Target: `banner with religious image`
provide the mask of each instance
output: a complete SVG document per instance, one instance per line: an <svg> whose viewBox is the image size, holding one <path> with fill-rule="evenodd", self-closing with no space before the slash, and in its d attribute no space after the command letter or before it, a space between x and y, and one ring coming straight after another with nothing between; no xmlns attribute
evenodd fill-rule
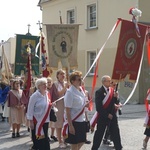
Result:
<svg viewBox="0 0 150 150"><path fill-rule="evenodd" d="M26 69L28 58L29 53L28 51L30 48L31 52L31 57L32 73L34 75L39 75L39 58L35 56L35 49L39 41L39 37L37 36L33 36L23 35L17 34L16 37L16 48L15 65L15 69L14 74L17 75L25 75L26 73ZM37 53L38 57L39 55L39 50Z"/></svg>
<svg viewBox="0 0 150 150"><path fill-rule="evenodd" d="M60 61L62 65L64 68L68 67L68 63L70 67L71 68L75 68L78 66L77 61L77 55L78 37L78 33L79 25L57 24L47 24L46 26L47 36L47 40L49 56L49 66L53 68L58 68L58 62Z"/></svg>
<svg viewBox="0 0 150 150"><path fill-rule="evenodd" d="M138 24L139 29L140 33L140 38L137 34L134 23L130 21L124 20L122 20L121 28L118 45L115 61L113 70L112 79L116 80L120 80L125 78L128 74L130 80L134 80L134 82L137 78L137 76L141 59L143 50L143 46L145 39L146 32L147 26L140 24Z"/></svg>

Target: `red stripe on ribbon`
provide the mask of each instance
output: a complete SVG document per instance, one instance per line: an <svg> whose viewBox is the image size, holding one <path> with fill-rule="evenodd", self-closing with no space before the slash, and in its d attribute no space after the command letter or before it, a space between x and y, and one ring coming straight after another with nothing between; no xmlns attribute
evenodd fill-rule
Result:
<svg viewBox="0 0 150 150"><path fill-rule="evenodd" d="M89 109L88 107L89 111L92 111L93 110L93 106L92 95L93 95L96 84L97 81L98 69L99 60L100 56L97 61L94 73L92 85L92 88L90 96Z"/></svg>
<svg viewBox="0 0 150 150"><path fill-rule="evenodd" d="M92 118L90 122L91 126L94 128L100 115L98 112L95 112L95 113ZM109 88L110 92L110 94L106 102L105 103L104 105L103 103L103 107L106 109L110 103L113 96L113 92L114 94L113 89L114 88Z"/></svg>
<svg viewBox="0 0 150 150"><path fill-rule="evenodd" d="M51 107L52 103L49 102L48 110L47 111L43 119L42 118L42 122L41 122L39 127L38 130L37 135L40 136L41 136L41 130L43 126L43 125L45 122L45 121L49 114ZM47 96L48 96L49 99L50 97L50 93L49 92Z"/></svg>
<svg viewBox="0 0 150 150"><path fill-rule="evenodd" d="M63 126L63 130L62 133L63 137L66 137L67 135L66 131L67 133L68 123L67 123ZM75 121L81 114L83 114L85 106L84 106L80 113L71 121Z"/></svg>

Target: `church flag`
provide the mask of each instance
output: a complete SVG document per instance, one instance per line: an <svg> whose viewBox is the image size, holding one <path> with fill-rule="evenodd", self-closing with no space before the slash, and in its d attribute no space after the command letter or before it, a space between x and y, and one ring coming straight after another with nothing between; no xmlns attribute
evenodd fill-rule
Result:
<svg viewBox="0 0 150 150"><path fill-rule="evenodd" d="M31 60L31 55L29 52L28 57L28 59L26 67L27 71L26 69L27 73L27 80L26 85L27 83L26 87L26 90L29 91L31 87L32 77L32 73Z"/></svg>
<svg viewBox="0 0 150 150"><path fill-rule="evenodd" d="M67 24L47 24L46 26L47 36L47 40L49 55L49 66L53 68L58 68L58 62L60 61L62 65L62 67L67 68L69 63L70 68L77 68L78 64L77 63L77 53L78 39L78 35L79 25Z"/></svg>
<svg viewBox="0 0 150 150"><path fill-rule="evenodd" d="M118 45L115 61L113 70L112 79L115 80L119 80L124 79L128 74L130 80L136 80L142 55L143 50L143 46L145 38L147 26L140 24L138 24L138 25L140 32L140 37L138 36L137 35L134 23L130 21L124 20L122 20L121 28Z"/></svg>
<svg viewBox="0 0 150 150"><path fill-rule="evenodd" d="M15 63L15 67L14 74L17 75L25 75L26 71L26 67L28 59L28 47L30 47L31 51L31 59L32 69L33 75L39 75L39 58L35 56L35 51L36 45L37 45L39 41L39 37L37 36L33 36L23 35L17 34L16 37L16 48ZM37 53L38 57L39 55L39 50Z"/></svg>
<svg viewBox="0 0 150 150"><path fill-rule="evenodd" d="M41 30L40 44L41 58L42 64L41 62L42 68L42 73L43 77L47 77L50 76L50 72L48 71L47 64L47 59L45 47L44 39L45 39L43 35L43 33Z"/></svg>
<svg viewBox="0 0 150 150"><path fill-rule="evenodd" d="M26 66L26 78L25 76L26 80L25 79L26 83L25 81L25 87L24 92L27 98L29 98L29 95L32 82L32 73L31 60L31 55L29 51L28 54L28 58ZM31 50L30 47L29 50Z"/></svg>
<svg viewBox="0 0 150 150"><path fill-rule="evenodd" d="M7 58L6 53L5 55L4 45L3 44L1 45L2 51L1 62L0 71L1 81L5 83L9 84L10 77L11 79L13 76L13 74L11 68L11 67Z"/></svg>

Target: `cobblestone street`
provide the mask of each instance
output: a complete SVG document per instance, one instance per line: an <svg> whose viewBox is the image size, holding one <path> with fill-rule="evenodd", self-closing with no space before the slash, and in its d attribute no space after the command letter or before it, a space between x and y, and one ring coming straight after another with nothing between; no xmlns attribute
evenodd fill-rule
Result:
<svg viewBox="0 0 150 150"><path fill-rule="evenodd" d="M141 150L142 148L142 143L144 138L144 134L143 133L145 128L143 126L145 114L145 106L136 104L137 105L125 105L122 110L122 115L118 117L121 135L123 150ZM21 127L21 133L20 131L21 137L19 138L11 138L11 134L10 127L7 121L2 122L0 119L0 150L29 150L29 149L32 144L29 132L28 132L26 127ZM113 146L112 146L100 145L102 146L98 149L101 150L113 150ZM58 142L53 142L50 144L52 150L59 150L58 146ZM90 150L92 145L93 144L85 144L82 148L82 150ZM93 138L93 134L89 133L88 134L88 140L91 140L91 142ZM94 112L94 111L89 113L89 118L91 118L91 117ZM150 149L150 146L148 146L147 150ZM69 146L68 148L65 150L69 150Z"/></svg>

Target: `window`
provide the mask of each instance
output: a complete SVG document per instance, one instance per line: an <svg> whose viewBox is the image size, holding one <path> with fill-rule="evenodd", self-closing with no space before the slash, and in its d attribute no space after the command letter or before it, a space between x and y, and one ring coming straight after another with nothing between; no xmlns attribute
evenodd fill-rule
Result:
<svg viewBox="0 0 150 150"><path fill-rule="evenodd" d="M88 66L88 68L89 70L92 65L96 57L96 52L95 51L91 51L87 53L88 59L87 57L88 64L87 62ZM95 72L96 63L92 68L89 73L89 75L94 75L94 70Z"/></svg>
<svg viewBox="0 0 150 150"><path fill-rule="evenodd" d="M75 13L74 9L67 11L67 23L70 24L74 24L75 22Z"/></svg>
<svg viewBox="0 0 150 150"><path fill-rule="evenodd" d="M87 27L90 28L95 28L97 26L96 21L97 17L96 19L96 4L91 4L93 5L88 5L87 8Z"/></svg>

